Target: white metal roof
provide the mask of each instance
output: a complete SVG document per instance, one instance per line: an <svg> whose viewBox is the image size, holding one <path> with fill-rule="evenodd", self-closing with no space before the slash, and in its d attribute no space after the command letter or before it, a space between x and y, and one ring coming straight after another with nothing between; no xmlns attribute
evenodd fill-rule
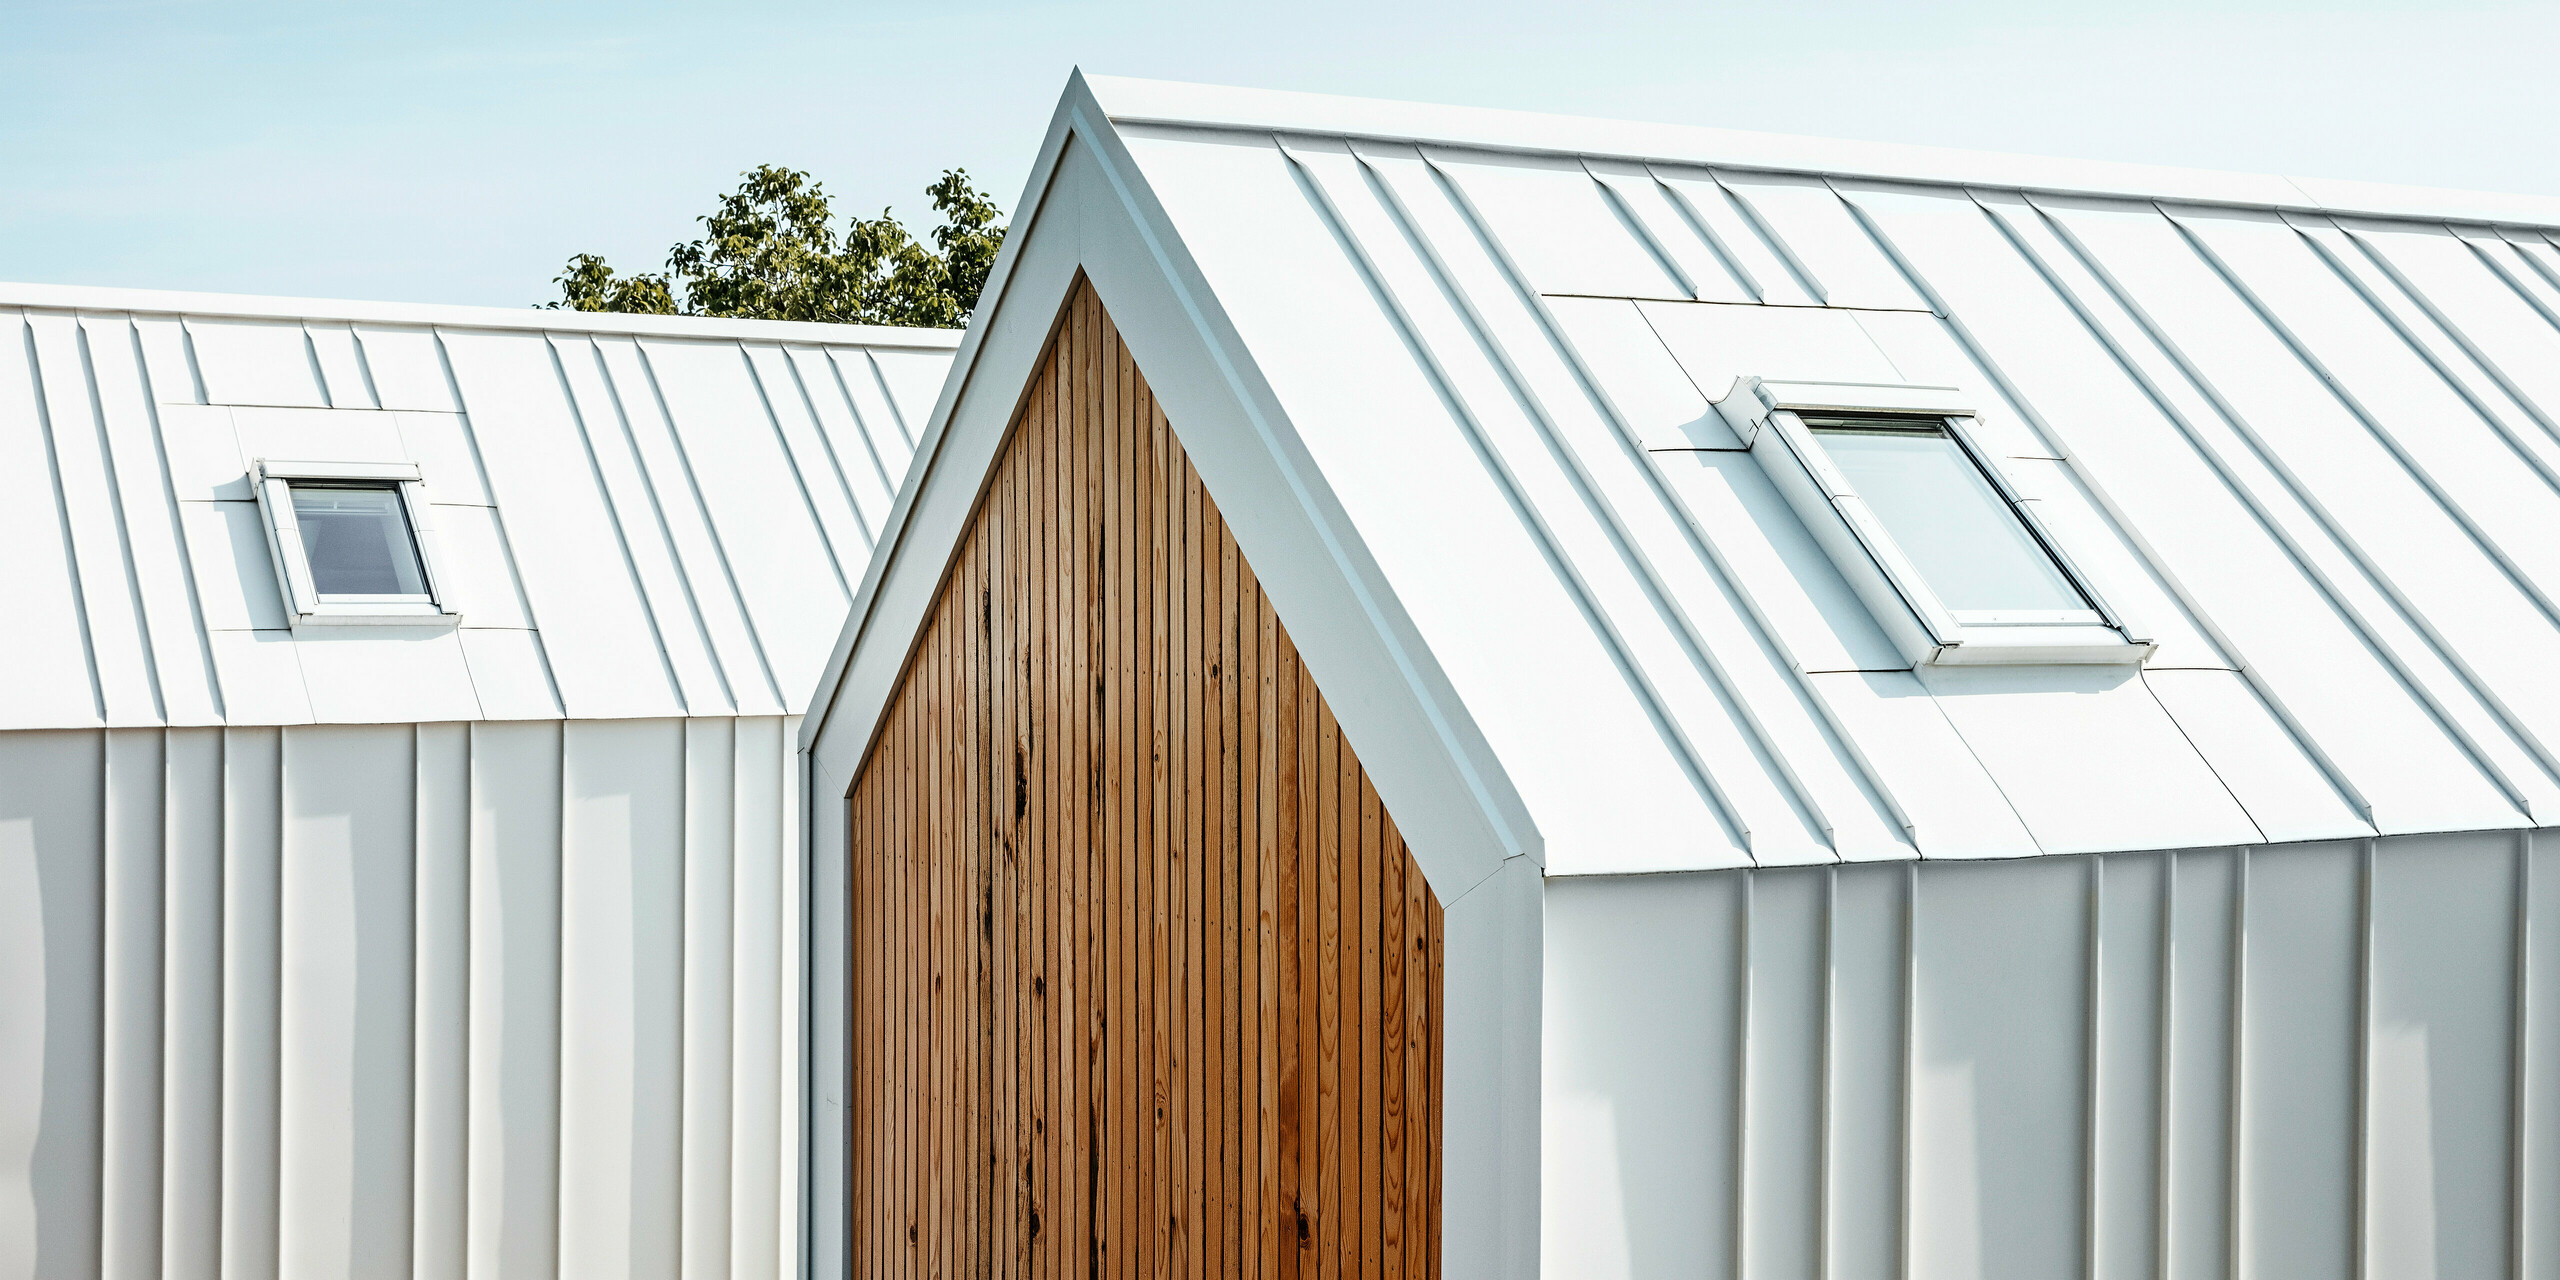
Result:
<svg viewBox="0 0 2560 1280"><path fill-rule="evenodd" d="M1301 456L1377 580L1533 818L1550 871L1605 872L1913 856L1989 856L2286 841L2369 833L2549 825L2560 812L2560 380L2560 201L2001 157L1096 78L1071 84L1053 136L1082 140L1110 180L1084 186L1082 217L1129 216L1167 276L1198 280L1192 325L1233 336L1236 386L1268 387L1273 454ZM1738 376L1958 386L1980 406L2001 467L2161 645L2145 669L1909 670L1710 405ZM1250 505L1289 500L1272 489L1216 492L1252 557ZM1121 318L1144 365L1147 321Z"/></svg>
<svg viewBox="0 0 2560 1280"><path fill-rule="evenodd" d="M12 614L0 635L0 729L140 725L332 723L792 713L805 703L959 339L948 331L305 300L0 284L0 595ZM460 626L288 628L246 473L258 457L417 465L425 481Z"/></svg>

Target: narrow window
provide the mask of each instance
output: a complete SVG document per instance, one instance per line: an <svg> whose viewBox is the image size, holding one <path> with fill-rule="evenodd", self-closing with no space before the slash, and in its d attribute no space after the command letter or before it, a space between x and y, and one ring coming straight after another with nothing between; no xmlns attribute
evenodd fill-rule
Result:
<svg viewBox="0 0 2560 1280"><path fill-rule="evenodd" d="M1939 419L1806 417L1804 424L1854 491L1884 527L1945 606L1963 622L2025 621L2055 623L2099 621L2097 612Z"/></svg>
<svg viewBox="0 0 2560 1280"><path fill-rule="evenodd" d="M294 512L311 572L314 590L322 600L423 601L429 598L417 545L398 488L391 484L334 484L297 481L290 484Z"/></svg>

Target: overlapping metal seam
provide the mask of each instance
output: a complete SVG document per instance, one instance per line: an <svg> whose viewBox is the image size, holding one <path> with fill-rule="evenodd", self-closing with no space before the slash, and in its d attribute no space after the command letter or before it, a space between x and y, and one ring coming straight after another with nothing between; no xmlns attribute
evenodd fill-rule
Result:
<svg viewBox="0 0 2560 1280"><path fill-rule="evenodd" d="M1568 592L1691 781L1744 850L1750 849L1750 829L1739 811L1702 766L1697 753L1618 634L1526 491L1514 466L1487 435L1482 421L1453 383L1447 369L1416 328L1407 307L1381 275L1371 255L1344 223L1340 212L1286 144L1275 139L1316 211L1339 239L1447 407L1453 420L1462 425L1487 473L1496 480L1518 520L1545 554L1549 569ZM1545 428L1535 402L1506 361L1425 237L1416 229L1398 197L1373 175L1367 161L1351 152L1380 207L1394 222L1456 314L1464 318L1483 357L1506 378L1506 390ZM1547 448L1558 448L1551 433L1547 433Z"/></svg>
<svg viewBox="0 0 2560 1280"><path fill-rule="evenodd" d="M2137 383L2144 386L2172 423L2248 508L2342 616L2379 655L2392 656L2392 647L2377 635L2364 610L2350 601L2296 533L2286 528L2282 516L2235 469L2219 447L2206 442L2192 413L2178 407L2176 391L2162 385L2124 345L2125 338L2090 309L2089 301L2066 287L2060 291L2090 323L2094 333L2112 349ZM2105 269L2072 234L2067 225L2039 208L2040 219L2103 293L2107 302L2135 326L2146 344L2165 359L2210 413L2229 426L2234 415L2199 379L2132 299L2113 283ZM2390 663L2401 682L2426 705L2435 719L2522 816L2531 812L2523 793L2444 703L2439 694L2413 675L2404 660ZM2040 256L2027 249L2032 261Z"/></svg>
<svg viewBox="0 0 2560 1280"><path fill-rule="evenodd" d="M1391 187L1381 182L1385 200L1470 324L1492 364L1503 374L1584 507L1719 703L1742 720L1756 752L1785 782L1797 813L1828 838L1835 826L1770 737L1661 578L1660 573L1533 386L1509 346L1495 338L1482 306L1458 281L1435 245L1413 227L1411 212ZM1559 364L1568 371L1623 450L1631 447L1626 429L1591 390L1591 379L1559 336L1553 317L1491 224L1475 206L1466 189L1425 151L1422 155L1452 207L1465 220ZM1687 755L1686 765L1726 811L1757 859L1761 847L1751 838L1750 825L1649 677L1643 685L1650 704ZM1633 668L1637 665L1614 625L1607 622L1613 646ZM1669 261L1648 239L1648 250L1660 263ZM1650 480L1650 468L1634 467Z"/></svg>

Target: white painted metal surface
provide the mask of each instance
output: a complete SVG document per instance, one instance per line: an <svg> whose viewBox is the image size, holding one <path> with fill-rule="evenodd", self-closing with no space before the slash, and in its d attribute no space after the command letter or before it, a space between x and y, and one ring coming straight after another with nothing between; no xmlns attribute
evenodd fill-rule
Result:
<svg viewBox="0 0 2560 1280"><path fill-rule="evenodd" d="M2551 1276L2560 1260L2560 837L2538 830L1976 863L1932 862L1550 881L1545 901L1544 1274L1554 1279L1815 1275L1838 1277Z"/></svg>
<svg viewBox="0 0 2560 1280"><path fill-rule="evenodd" d="M2560 811L2560 389L2560 208L2537 204L2371 191L2344 205L2287 182L1752 139L1720 134L1095 79L1091 90L1170 244L1178 243L1361 547L1532 811L1552 874L1907 857L1976 857L2537 826ZM1743 444L1708 407L1741 378L1950 386L1974 407L1977 442L2040 525L2159 641L2146 664L2105 681L2051 667L1985 679L1911 673L1784 501L1719 455Z"/></svg>
<svg viewBox="0 0 2560 1280"><path fill-rule="evenodd" d="M788 717L29 731L0 733L0 1276L782 1276L798 1248L796 1127L800 805Z"/></svg>
<svg viewBox="0 0 2560 1280"><path fill-rule="evenodd" d="M0 1276L788 1276L801 1256L802 847L795 718L881 527L954 333L211 297L1 285L0 292L0 836ZM435 569L460 625L290 628L249 479L258 458L415 469L441 543Z"/></svg>
<svg viewBox="0 0 2560 1280"><path fill-rule="evenodd" d="M0 729L787 714L804 704L913 448L908 422L921 420L958 336L942 331L326 303L0 285L0 594L15 617L0 633ZM461 607L459 627L288 631L248 476L259 458L417 466Z"/></svg>

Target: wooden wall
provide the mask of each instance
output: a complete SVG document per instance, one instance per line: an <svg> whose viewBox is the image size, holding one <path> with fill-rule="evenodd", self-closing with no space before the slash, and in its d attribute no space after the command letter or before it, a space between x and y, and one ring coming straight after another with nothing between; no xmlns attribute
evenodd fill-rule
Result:
<svg viewBox="0 0 2560 1280"><path fill-rule="evenodd" d="M1437 1274L1442 911L1096 297L1079 284L848 800L851 941L850 1234L856 1276L1428 1276Z"/></svg>

